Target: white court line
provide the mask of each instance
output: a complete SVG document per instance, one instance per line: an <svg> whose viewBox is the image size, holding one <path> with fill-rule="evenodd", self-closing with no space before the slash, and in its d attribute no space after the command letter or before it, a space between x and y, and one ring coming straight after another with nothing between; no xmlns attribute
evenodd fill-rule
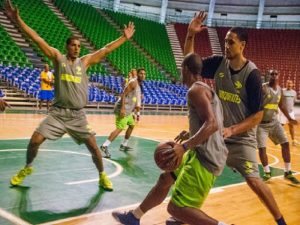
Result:
<svg viewBox="0 0 300 225"><path fill-rule="evenodd" d="M118 163L114 161L104 158L103 159L115 165L116 169L117 170L113 173L108 175L108 177L112 178L117 176L122 173L123 169L123 167ZM48 152L54 152L71 154L88 156L90 157L92 156L88 153L75 152L71 151L57 150L44 149L40 149L39 151ZM69 185L73 185L87 183L99 181L99 178L95 179L84 180L71 182L63 183ZM0 150L0 152L5 152L22 151L26 151L26 149L2 149L4 150Z"/></svg>
<svg viewBox="0 0 300 225"><path fill-rule="evenodd" d="M279 159L275 156L269 153L266 154L270 156L273 158L274 158L275 161L273 163L269 164L269 166L273 166L279 163Z"/></svg>
<svg viewBox="0 0 300 225"><path fill-rule="evenodd" d="M268 148L278 152L281 152L281 149L278 149L274 147L268 147ZM290 152L291 156L294 155L300 155L300 154L296 153L294 153ZM292 169L293 171L298 172L300 171L296 171ZM276 167L274 168L278 168L280 167ZM269 155L271 154L266 153ZM282 169L281 167L280 169ZM273 167L274 167L274 166L273 165Z"/></svg>
<svg viewBox="0 0 300 225"><path fill-rule="evenodd" d="M12 214L0 208L0 216L4 218L12 223L16 225L31 225L31 224Z"/></svg>
<svg viewBox="0 0 300 225"><path fill-rule="evenodd" d="M110 178L116 177L117 176L122 173L123 169L123 167L118 163L114 161L107 159L103 158L106 160L110 162L115 165L116 169L117 170L113 173L107 176ZM99 178L94 178L96 179L92 179L77 181L64 183L64 184L71 185L84 184L82 183L98 182L99 180Z"/></svg>
<svg viewBox="0 0 300 225"><path fill-rule="evenodd" d="M43 225L53 225L53 224L65 222L70 221L76 219L84 218L92 216L103 215L101 214L111 213L114 211L122 211L137 207L138 205L139 207L140 203L137 203L133 204L116 208L112 209L105 210L100 212L91 213L74 217L64 219L60 220L53 221L48 223L40 224ZM211 189L209 194L213 194L218 193L225 191L225 189L229 189L229 188L238 186L247 185L247 183L245 182L240 182L242 183L233 184L220 187L214 188ZM269 153L267 153L270 157L274 158L275 161L271 164L269 165L274 165L278 163L279 161L279 159L275 156ZM151 139L138 136L133 136L135 137L142 138L148 140L155 141L159 142L159 140ZM283 176L279 175L280 176L272 177L272 179L283 179ZM163 203L167 203L170 199L170 197L167 197L163 202ZM295 173L295 175L300 174L300 173Z"/></svg>

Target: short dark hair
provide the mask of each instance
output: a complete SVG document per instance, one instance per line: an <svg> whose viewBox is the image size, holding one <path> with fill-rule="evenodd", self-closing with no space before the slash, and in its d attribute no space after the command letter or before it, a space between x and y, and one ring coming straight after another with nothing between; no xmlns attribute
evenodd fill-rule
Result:
<svg viewBox="0 0 300 225"><path fill-rule="evenodd" d="M138 73L143 70L146 71L145 68L139 68L137 69L137 73Z"/></svg>
<svg viewBox="0 0 300 225"><path fill-rule="evenodd" d="M73 40L77 40L80 41L79 37L75 36L73 36L69 37L66 41L66 45L69 45Z"/></svg>
<svg viewBox="0 0 300 225"><path fill-rule="evenodd" d="M191 54L186 55L183 60L182 64L183 68L185 65L191 73L200 75L202 71L203 65L201 57L197 54L193 53L189 53Z"/></svg>
<svg viewBox="0 0 300 225"><path fill-rule="evenodd" d="M245 28L239 27L233 27L228 31L235 33L240 41L246 41L244 42L248 43L248 33Z"/></svg>

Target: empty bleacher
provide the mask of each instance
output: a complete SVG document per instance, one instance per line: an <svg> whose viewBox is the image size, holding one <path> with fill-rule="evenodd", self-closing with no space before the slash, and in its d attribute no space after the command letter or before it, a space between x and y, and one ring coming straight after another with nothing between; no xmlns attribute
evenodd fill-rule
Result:
<svg viewBox="0 0 300 225"><path fill-rule="evenodd" d="M298 62L298 57L300 50L300 30L262 29L248 29L249 40L245 49L245 55L247 58L255 63L262 73L263 75L268 71L266 70L275 69L279 71L280 79L280 85L284 87L287 79L293 80L299 98L300 96L300 84L299 80L296 75L300 73L300 66ZM229 28L217 28L218 35L222 46L222 50L224 51L224 39Z"/></svg>

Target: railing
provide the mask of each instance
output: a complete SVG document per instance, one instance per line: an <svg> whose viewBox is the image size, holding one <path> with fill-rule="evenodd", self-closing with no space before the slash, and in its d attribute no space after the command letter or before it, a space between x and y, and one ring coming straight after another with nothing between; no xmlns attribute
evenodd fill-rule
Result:
<svg viewBox="0 0 300 225"><path fill-rule="evenodd" d="M220 19L212 19L212 27L222 27L227 26L225 27L239 26L252 28L256 28L257 20L235 20L224 18ZM117 11L123 12L127 14L139 17L158 22L160 21L160 14L143 11L138 8L140 7L130 7L119 4L119 10ZM300 29L300 21L275 21L271 20L269 21L261 21L261 28L284 29ZM168 13L166 16L166 23L189 23L193 16L192 14L188 15L177 12L173 13ZM104 8L112 10L114 5L114 0L77 0L85 3L92 5L97 8Z"/></svg>

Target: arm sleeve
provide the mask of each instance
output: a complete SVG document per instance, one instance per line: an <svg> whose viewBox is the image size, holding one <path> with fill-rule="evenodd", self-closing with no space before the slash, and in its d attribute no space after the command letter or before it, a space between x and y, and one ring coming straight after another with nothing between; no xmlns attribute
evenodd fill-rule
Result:
<svg viewBox="0 0 300 225"><path fill-rule="evenodd" d="M217 70L223 59L223 56L219 55L214 55L202 59L203 63L203 67L201 75L204 78L213 79L214 77L214 75Z"/></svg>
<svg viewBox="0 0 300 225"><path fill-rule="evenodd" d="M248 78L246 82L246 90L248 98L248 108L251 114L254 114L262 110L263 110L263 97L262 86L261 75L258 69L255 69L250 73Z"/></svg>

